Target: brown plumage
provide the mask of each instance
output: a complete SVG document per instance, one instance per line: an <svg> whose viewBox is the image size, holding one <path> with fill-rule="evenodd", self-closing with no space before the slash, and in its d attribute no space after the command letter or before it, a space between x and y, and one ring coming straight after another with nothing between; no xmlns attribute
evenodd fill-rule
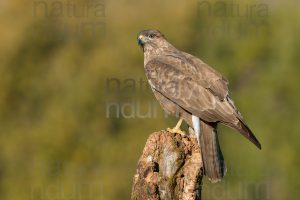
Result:
<svg viewBox="0 0 300 200"><path fill-rule="evenodd" d="M245 123L241 115L236 108L228 93L228 81L218 72L199 59L187 53L178 50L166 40L163 34L156 30L146 30L139 33L138 37L138 41L144 52L144 68L150 85L158 101L167 113L182 117L191 128L197 129L192 116L200 119L200 124L198 128L201 130L199 141L201 145L206 176L213 182L219 181L226 174L226 169L222 153L218 142L217 131L217 124L221 123L238 131L259 148L262 147L252 132Z"/></svg>

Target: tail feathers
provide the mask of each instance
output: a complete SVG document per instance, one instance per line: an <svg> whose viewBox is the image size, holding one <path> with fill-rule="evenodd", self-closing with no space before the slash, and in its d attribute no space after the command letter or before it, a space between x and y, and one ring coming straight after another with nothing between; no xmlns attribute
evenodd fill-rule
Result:
<svg viewBox="0 0 300 200"><path fill-rule="evenodd" d="M207 176L210 181L214 183L220 181L225 175L227 170L226 167L222 153L220 147L218 139L217 130L217 124L209 124L205 122L201 121L201 128L200 143L204 168L205 175Z"/></svg>

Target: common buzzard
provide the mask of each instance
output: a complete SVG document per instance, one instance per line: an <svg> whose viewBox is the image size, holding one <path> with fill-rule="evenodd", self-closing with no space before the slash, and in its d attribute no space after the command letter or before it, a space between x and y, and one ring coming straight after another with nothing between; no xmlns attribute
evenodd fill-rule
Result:
<svg viewBox="0 0 300 200"><path fill-rule="evenodd" d="M167 130L174 133L184 133L179 129L183 119L189 126L193 128L201 147L205 174L212 182L216 182L222 179L226 172L226 168L218 140L217 129L218 122L238 131L261 150L261 145L247 125L231 99L228 92L228 80L218 72L199 59L187 53L180 51L167 41L164 35L159 30L143 30L138 35L138 43L144 51L144 66L147 78L155 96L165 111L170 114L180 116L180 120L175 127Z"/></svg>

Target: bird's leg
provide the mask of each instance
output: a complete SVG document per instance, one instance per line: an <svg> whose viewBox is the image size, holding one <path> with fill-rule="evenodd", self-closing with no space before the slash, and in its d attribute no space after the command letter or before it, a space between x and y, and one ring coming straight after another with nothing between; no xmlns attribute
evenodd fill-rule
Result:
<svg viewBox="0 0 300 200"><path fill-rule="evenodd" d="M173 128L167 128L167 131L173 133L185 134L185 132L180 129L181 123L182 125L183 118L180 118L175 127Z"/></svg>

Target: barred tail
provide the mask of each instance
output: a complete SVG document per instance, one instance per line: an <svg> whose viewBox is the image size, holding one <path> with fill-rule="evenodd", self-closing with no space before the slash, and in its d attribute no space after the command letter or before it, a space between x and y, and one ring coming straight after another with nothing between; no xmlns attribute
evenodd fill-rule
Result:
<svg viewBox="0 0 300 200"><path fill-rule="evenodd" d="M217 123L208 123L201 121L201 125L200 144L201 148L204 167L204 171L209 180L214 183L220 181L225 175L227 170L226 167L222 152L221 151L218 139L217 130Z"/></svg>

